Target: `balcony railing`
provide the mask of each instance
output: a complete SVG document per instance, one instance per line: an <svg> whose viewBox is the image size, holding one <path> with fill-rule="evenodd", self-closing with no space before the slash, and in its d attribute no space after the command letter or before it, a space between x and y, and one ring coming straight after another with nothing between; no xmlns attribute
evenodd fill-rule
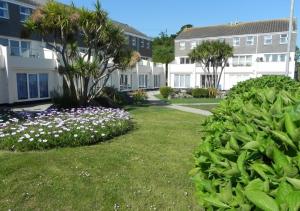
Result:
<svg viewBox="0 0 300 211"><path fill-rule="evenodd" d="M12 56L17 56L27 58L43 58L43 49L25 48L13 47L9 47L8 50L9 55Z"/></svg>

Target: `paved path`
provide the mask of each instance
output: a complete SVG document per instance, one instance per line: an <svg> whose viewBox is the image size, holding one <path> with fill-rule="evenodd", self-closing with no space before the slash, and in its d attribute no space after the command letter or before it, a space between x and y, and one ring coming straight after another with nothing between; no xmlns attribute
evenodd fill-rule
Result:
<svg viewBox="0 0 300 211"><path fill-rule="evenodd" d="M41 112L46 110L53 105L49 103L44 103L42 104L32 105L16 106L11 109L15 112Z"/></svg>
<svg viewBox="0 0 300 211"><path fill-rule="evenodd" d="M150 91L146 93L148 94L148 100L151 105L160 105L168 107L166 108L174 109L182 111L196 114L205 116L209 116L213 114L212 113L208 111L194 108L182 106L184 105L182 104L170 104L170 105L165 102L161 100L154 96L156 95L160 92L156 91ZM196 103L198 104L184 104L185 105L204 105L206 104L202 104Z"/></svg>

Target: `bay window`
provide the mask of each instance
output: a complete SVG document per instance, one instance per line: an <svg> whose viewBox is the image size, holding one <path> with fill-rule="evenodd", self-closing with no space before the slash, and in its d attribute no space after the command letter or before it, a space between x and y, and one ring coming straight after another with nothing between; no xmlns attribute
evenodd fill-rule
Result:
<svg viewBox="0 0 300 211"><path fill-rule="evenodd" d="M174 87L177 88L190 88L190 75L188 74L175 74L174 77Z"/></svg>

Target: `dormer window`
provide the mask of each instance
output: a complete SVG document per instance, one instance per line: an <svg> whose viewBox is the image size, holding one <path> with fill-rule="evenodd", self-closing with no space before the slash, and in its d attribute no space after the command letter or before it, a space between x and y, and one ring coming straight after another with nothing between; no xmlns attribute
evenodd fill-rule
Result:
<svg viewBox="0 0 300 211"><path fill-rule="evenodd" d="M254 45L254 36L248 36L246 40L246 45L250 46L253 45Z"/></svg>
<svg viewBox="0 0 300 211"><path fill-rule="evenodd" d="M197 42L196 41L192 41L191 44L191 49L195 49L197 46Z"/></svg>
<svg viewBox="0 0 300 211"><path fill-rule="evenodd" d="M24 22L30 17L31 13L31 9L27 7L22 6L18 7L20 8L20 21L23 22Z"/></svg>
<svg viewBox="0 0 300 211"><path fill-rule="evenodd" d="M288 42L288 35L286 34L281 34L280 37L280 44L287 44Z"/></svg>
<svg viewBox="0 0 300 211"><path fill-rule="evenodd" d="M233 40L233 46L240 46L240 38L238 37L234 37Z"/></svg>
<svg viewBox="0 0 300 211"><path fill-rule="evenodd" d="M8 3L4 1L2 1L0 0L0 18L4 18L8 19L9 17Z"/></svg>
<svg viewBox="0 0 300 211"><path fill-rule="evenodd" d="M264 45L272 45L272 35L267 35L265 36L264 37Z"/></svg>
<svg viewBox="0 0 300 211"><path fill-rule="evenodd" d="M180 44L180 50L185 50L185 42L180 42L179 46Z"/></svg>

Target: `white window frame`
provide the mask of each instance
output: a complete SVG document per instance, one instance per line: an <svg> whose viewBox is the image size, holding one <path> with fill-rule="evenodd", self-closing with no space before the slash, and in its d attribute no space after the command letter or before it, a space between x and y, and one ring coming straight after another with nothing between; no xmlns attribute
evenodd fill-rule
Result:
<svg viewBox="0 0 300 211"><path fill-rule="evenodd" d="M5 1L0 0L0 2L3 2L5 6L6 7L0 7L0 10L3 10L5 15L6 14L8 15L4 16L0 16L0 18L9 19L9 10L8 3L9 2Z"/></svg>
<svg viewBox="0 0 300 211"><path fill-rule="evenodd" d="M147 49L150 49L150 41L147 41Z"/></svg>
<svg viewBox="0 0 300 211"><path fill-rule="evenodd" d="M120 74L120 89L123 90L127 90L132 88L132 75L130 74Z"/></svg>
<svg viewBox="0 0 300 211"><path fill-rule="evenodd" d="M234 37L233 40L233 46L240 46L240 37Z"/></svg>
<svg viewBox="0 0 300 211"><path fill-rule="evenodd" d="M141 39L141 48L144 48L145 46L144 41L145 40Z"/></svg>
<svg viewBox="0 0 300 211"><path fill-rule="evenodd" d="M19 6L20 20L20 22L25 22L31 15L31 9L28 7L23 6ZM29 13L25 13L21 11L22 8L26 10L28 10ZM21 17L23 15L26 17L25 20L22 20Z"/></svg>
<svg viewBox="0 0 300 211"><path fill-rule="evenodd" d="M195 49L197 46L197 42L196 41L192 41L191 44L191 49Z"/></svg>
<svg viewBox="0 0 300 211"><path fill-rule="evenodd" d="M232 66L235 67L248 67L252 66L253 62L253 56L251 55L237 55L232 58ZM236 61L238 63L235 63L235 59Z"/></svg>
<svg viewBox="0 0 300 211"><path fill-rule="evenodd" d="M247 46L251 46L254 45L254 36L247 36L246 40L246 44Z"/></svg>
<svg viewBox="0 0 300 211"><path fill-rule="evenodd" d="M181 50L185 50L186 48L186 43L185 42L181 42L179 43L180 49Z"/></svg>
<svg viewBox="0 0 300 211"><path fill-rule="evenodd" d="M136 46L137 42L137 38L136 37L132 37L132 46L136 47L137 45Z"/></svg>
<svg viewBox="0 0 300 211"><path fill-rule="evenodd" d="M191 86L191 75L189 74L174 74L174 88L190 88ZM178 82L179 86L176 86L175 79L177 76L178 78ZM187 83L187 79L189 79L188 85Z"/></svg>
<svg viewBox="0 0 300 211"><path fill-rule="evenodd" d="M287 44L288 42L288 34L280 34L280 44ZM284 41L281 40L285 39L284 40Z"/></svg>
<svg viewBox="0 0 300 211"><path fill-rule="evenodd" d="M264 54L264 61L268 63L270 62L274 63L281 62L286 62L287 56L286 58L286 54L282 53L280 54ZM282 61L282 56L284 56L284 61ZM273 59L276 58L275 60Z"/></svg>
<svg viewBox="0 0 300 211"><path fill-rule="evenodd" d="M273 36L271 35L265 35L264 38L264 45L272 45L273 40Z"/></svg>
<svg viewBox="0 0 300 211"><path fill-rule="evenodd" d="M138 76L138 80L139 88L147 88L148 82L148 75L146 74L141 74ZM141 78L143 78L143 83L141 83Z"/></svg>
<svg viewBox="0 0 300 211"><path fill-rule="evenodd" d="M154 77L154 84L153 82L154 88L159 88L161 83L160 82L160 75L159 74L155 74Z"/></svg>

